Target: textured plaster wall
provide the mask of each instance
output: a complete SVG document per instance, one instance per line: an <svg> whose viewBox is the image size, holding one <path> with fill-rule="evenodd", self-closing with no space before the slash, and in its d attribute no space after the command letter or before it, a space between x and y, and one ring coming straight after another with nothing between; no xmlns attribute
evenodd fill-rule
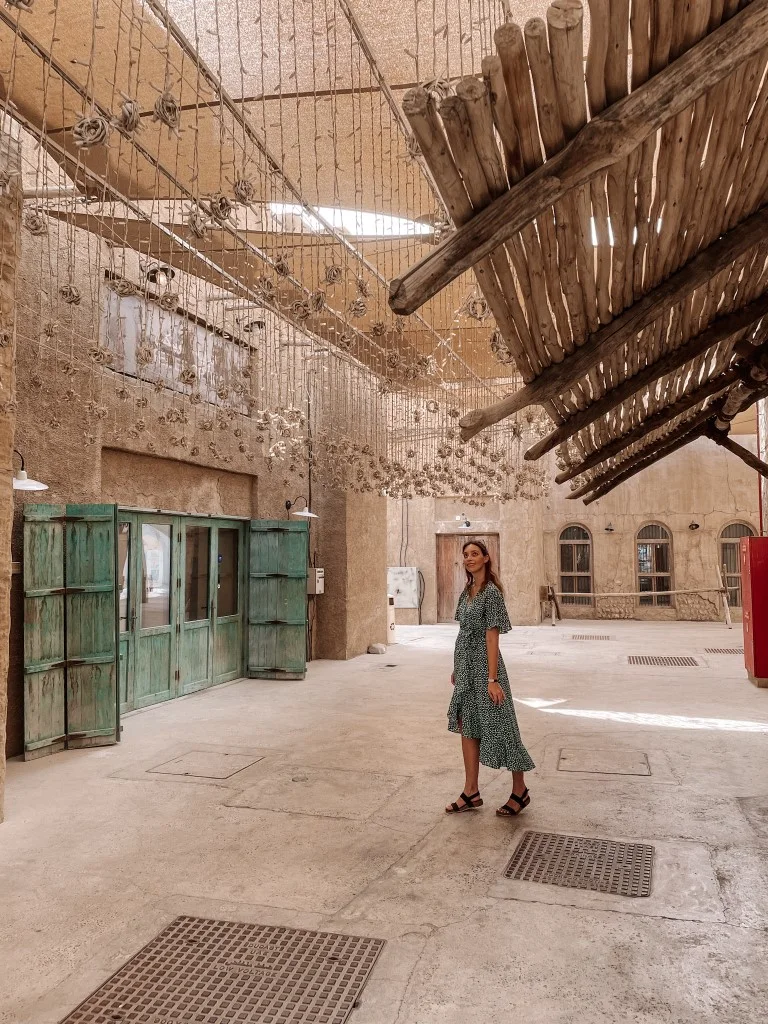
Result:
<svg viewBox="0 0 768 1024"><path fill-rule="evenodd" d="M313 501L314 508L320 517L313 526L317 533L317 560L325 570L325 594L315 599L316 617L316 654L318 658L345 659L364 653L371 643L387 643L387 502L385 498L369 494L360 495L346 492L329 491L319 493Z"/></svg>
<svg viewBox="0 0 768 1024"><path fill-rule="evenodd" d="M578 523L589 529L593 539L594 591L627 593L637 589L635 566L637 529L649 522L663 523L672 534L674 589L717 587L718 539L723 527L738 520L758 529L758 478L741 461L703 438L635 477L592 505L567 500L568 488L552 484L549 495L537 501L471 508L457 499L414 499L404 504L391 498L388 503L388 565L417 565L426 579L421 621L436 622L436 535L457 530L456 514L466 514L477 533L499 533L501 573L511 620L520 624L540 622L539 586L549 583L558 588L558 536L567 525ZM678 596L672 608L640 607L635 598L601 599L596 608L560 605L564 616L657 619L718 619L723 615L718 594ZM416 614L398 609L397 622L416 622ZM756 438L741 435L737 441L755 451ZM549 461L552 479L556 472L553 460ZM692 532L688 524L697 522L700 528Z"/></svg>
<svg viewBox="0 0 768 1024"><path fill-rule="evenodd" d="M434 623L437 618L437 534L459 533L456 515L467 514L474 533L498 533L500 545L500 575L511 620L516 624L532 624L540 621L540 608L538 590L543 575L542 514L540 502L523 502L503 504L489 502L483 507L469 507L459 499L439 498L435 499L414 499L405 503L395 499L388 499L388 565L415 565L422 571L425 584L425 594L422 606L422 623ZM397 621L403 623L416 621L416 615L398 609Z"/></svg>

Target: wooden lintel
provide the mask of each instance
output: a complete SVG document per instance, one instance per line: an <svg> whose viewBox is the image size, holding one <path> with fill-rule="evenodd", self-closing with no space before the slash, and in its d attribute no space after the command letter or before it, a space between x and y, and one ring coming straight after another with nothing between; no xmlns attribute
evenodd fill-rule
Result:
<svg viewBox="0 0 768 1024"><path fill-rule="evenodd" d="M628 470L647 459L656 452L665 449L680 438L711 420L713 415L722 404L722 399L718 402L700 411L689 419L680 424L672 431L659 437L652 443L642 448L630 456L620 464L607 468L604 472L593 477L581 487L570 493L567 497L572 500L598 488L611 481L614 477L622 475Z"/></svg>
<svg viewBox="0 0 768 1024"><path fill-rule="evenodd" d="M768 0L754 0L745 8L640 87L591 120L565 148L484 209L401 277L391 282L390 305L395 312L408 315L574 189L628 155L668 121L679 114L768 45Z"/></svg>
<svg viewBox="0 0 768 1024"><path fill-rule="evenodd" d="M768 464L744 447L736 442L725 432L715 429L707 430L707 436L725 449L738 457L748 466L763 476L768 478Z"/></svg>
<svg viewBox="0 0 768 1024"><path fill-rule="evenodd" d="M634 465L623 473L617 475L599 487L584 499L584 504L588 505L602 497L633 476L677 451L703 435L705 427L699 426L680 437L668 446L658 450L639 463Z"/></svg>
<svg viewBox="0 0 768 1024"><path fill-rule="evenodd" d="M576 413L529 449L524 456L528 460L536 460L580 430L585 428L639 391L730 337L755 325L768 314L768 292L735 312L715 319L706 329L687 343L673 350L610 390L597 401Z"/></svg>
<svg viewBox="0 0 768 1024"><path fill-rule="evenodd" d="M573 465L556 476L556 483L562 484L614 457L627 448L660 427L688 411L709 397L716 395L737 381L738 375L736 369L729 369L704 383L687 394L643 420L633 428L608 442L587 456L582 462Z"/></svg>

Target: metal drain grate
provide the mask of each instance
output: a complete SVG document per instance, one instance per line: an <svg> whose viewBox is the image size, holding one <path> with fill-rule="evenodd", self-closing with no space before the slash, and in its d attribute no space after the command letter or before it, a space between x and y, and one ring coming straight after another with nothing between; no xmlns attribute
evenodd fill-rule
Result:
<svg viewBox="0 0 768 1024"><path fill-rule="evenodd" d="M65 1024L230 1024L249 1021L282 1024L301 1021L316 1024L341 1024L348 1019L384 945L384 940L188 917L179 917L61 1022Z"/></svg>
<svg viewBox="0 0 768 1024"><path fill-rule="evenodd" d="M725 654L744 655L744 647L734 647L732 648L705 648L704 651L708 654L720 654L727 655Z"/></svg>
<svg viewBox="0 0 768 1024"><path fill-rule="evenodd" d="M571 639L581 641L587 640L608 641L612 639L612 637L608 635L588 634L575 634L571 635Z"/></svg>
<svg viewBox="0 0 768 1024"><path fill-rule="evenodd" d="M558 834L526 831L505 872L507 878L602 892L631 897L645 897L650 896L654 848L650 845L625 843Z"/></svg>
<svg viewBox="0 0 768 1024"><path fill-rule="evenodd" d="M684 667L698 667L698 663L695 658L688 656L646 656L634 655L628 657L628 665Z"/></svg>

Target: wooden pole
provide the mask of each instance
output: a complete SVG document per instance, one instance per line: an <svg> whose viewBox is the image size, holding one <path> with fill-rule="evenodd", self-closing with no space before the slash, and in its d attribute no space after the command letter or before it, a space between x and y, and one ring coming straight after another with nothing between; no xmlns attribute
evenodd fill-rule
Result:
<svg viewBox="0 0 768 1024"><path fill-rule="evenodd" d="M14 512L13 487L13 454L16 423L16 407L15 356L16 352L15 311L16 276L20 247L20 231L22 207L21 164L19 143L4 133L0 138L0 171L8 174L8 185L0 194L0 335L2 342L0 349L0 822L2 822L5 769L5 737L7 710L7 689L9 665L10 599L12 574L11 553L11 536Z"/></svg>
<svg viewBox="0 0 768 1024"><path fill-rule="evenodd" d="M576 433L602 417L639 391L740 332L755 327L768 313L768 294L735 312L716 319L699 335L653 362L609 391L586 409L577 411L568 420L538 442L526 452L526 459L534 461Z"/></svg>
<svg viewBox="0 0 768 1024"><path fill-rule="evenodd" d="M719 582L723 601L724 615L727 628L732 629L732 622L730 610L730 605L728 589L725 580L727 577L727 572L725 575L725 579L718 564L717 569Z"/></svg>
<svg viewBox="0 0 768 1024"><path fill-rule="evenodd" d="M556 483L562 484L608 460L657 429L693 408L709 397L717 394L734 384L738 378L736 370L730 369L703 384L670 405L664 407L642 421L634 428L614 439L590 454L580 463L574 464L556 476Z"/></svg>
<svg viewBox="0 0 768 1024"><path fill-rule="evenodd" d="M390 304L395 313L409 314L578 186L588 183L600 170L606 170L628 155L646 139L758 53L768 44L768 0L754 0L745 8L642 86L590 121L565 149L528 175L519 184L484 209L405 274L391 283Z"/></svg>
<svg viewBox="0 0 768 1024"><path fill-rule="evenodd" d="M560 363L542 372L530 383L492 407L472 411L461 420L462 435L465 441L484 428L532 404L536 404L561 394L587 375L594 366L608 359L622 347L633 340L643 329L652 325L670 308L684 299L763 240L768 229L768 208L764 208L715 242L687 265L642 298L623 314L601 328L582 346Z"/></svg>
<svg viewBox="0 0 768 1024"><path fill-rule="evenodd" d="M749 467L764 477L768 478L768 464L755 455L747 449L733 440L728 434L716 429L713 429L707 432L707 436L716 443L739 458Z"/></svg>

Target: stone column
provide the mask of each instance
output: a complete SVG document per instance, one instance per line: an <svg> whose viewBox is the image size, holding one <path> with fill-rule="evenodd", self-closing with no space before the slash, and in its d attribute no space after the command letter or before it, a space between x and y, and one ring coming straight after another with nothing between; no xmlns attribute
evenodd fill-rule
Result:
<svg viewBox="0 0 768 1024"><path fill-rule="evenodd" d="M15 279L20 246L20 228L22 205L21 165L19 144L5 135L0 135L0 821L3 821L3 803L5 772L5 743L9 654L11 563L11 534L13 519L13 452L16 418L15 381Z"/></svg>
<svg viewBox="0 0 768 1024"><path fill-rule="evenodd" d="M325 659L348 659L364 653L371 643L387 643L387 512L386 499L377 495L317 490L313 492L313 510L321 517L311 526L317 545L317 564L325 568L325 594L315 598L315 657Z"/></svg>

